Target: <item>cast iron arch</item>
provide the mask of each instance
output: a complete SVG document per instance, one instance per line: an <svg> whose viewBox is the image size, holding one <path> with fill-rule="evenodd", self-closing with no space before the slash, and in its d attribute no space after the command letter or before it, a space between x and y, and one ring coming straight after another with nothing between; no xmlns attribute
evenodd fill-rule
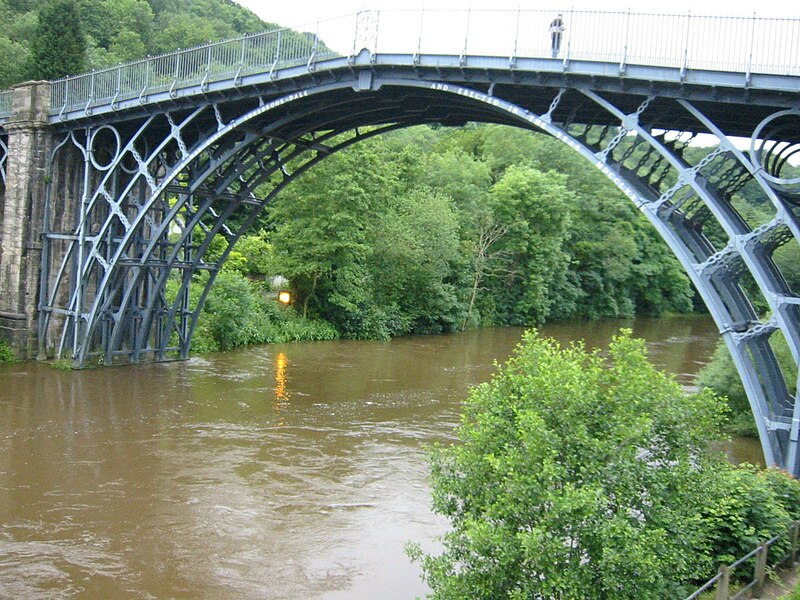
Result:
<svg viewBox="0 0 800 600"><path fill-rule="evenodd" d="M797 472L798 409L769 340L779 331L788 344L796 366L800 357L799 299L789 287L772 258L775 249L800 236L793 200L777 173L766 173L754 148L755 162L736 148L704 112L687 100L595 92L590 89L553 88L548 111L538 115L502 97L453 83L386 78L377 88L360 91L350 82L323 84L234 112L228 106L209 102L195 108L152 115L133 127L106 124L67 134L54 153L54 170L67 147L84 158L84 203L75 235L42 292L49 308L41 317L40 343L46 343L54 318L64 318L57 353L71 356L78 367L97 355L108 365L121 357L133 363L149 356L160 361L172 351L185 358L202 305L222 264L242 234L275 195L301 173L333 153L362 140L401 127L433 122L459 124L471 121L496 122L544 132L566 144L601 171L644 213L677 257L704 300L730 350L749 397L767 462ZM745 185L753 186L773 211L770 221L750 224L740 215L731 199ZM697 132L715 135L719 145L696 164L688 163L683 151ZM211 273L198 303L189 305L188 286L193 274L204 269ZM662 116L665 105L681 114L685 133L672 132ZM770 317L761 320L750 297L755 293L770 307ZM206 261L210 243L219 235L227 242L223 252ZM165 288L172 272L182 272L178 291L168 296ZM269 183L270 192L260 199L255 192Z"/></svg>

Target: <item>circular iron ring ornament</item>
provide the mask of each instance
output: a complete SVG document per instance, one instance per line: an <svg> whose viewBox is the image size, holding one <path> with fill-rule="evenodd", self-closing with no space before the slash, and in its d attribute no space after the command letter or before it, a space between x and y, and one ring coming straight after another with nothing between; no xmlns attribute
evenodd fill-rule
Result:
<svg viewBox="0 0 800 600"><path fill-rule="evenodd" d="M102 125L93 132L89 144L89 157L92 164L98 171L106 171L113 167L117 162L121 146L121 139L119 134L115 128L109 125ZM96 157L98 154L108 156L108 162L101 164ZM115 146L113 152L109 148L111 141ZM111 132L111 138L106 132L107 131Z"/></svg>
<svg viewBox="0 0 800 600"><path fill-rule="evenodd" d="M773 114L761 121L751 136L749 153L752 164L769 184L772 188L794 195L800 195L800 177L787 178L779 176L781 169L791 157L800 153L800 143L790 143L782 145L771 138L773 131L782 129L784 127L773 127L772 130L767 129L770 124L776 125L776 121L785 117L794 118L800 121L800 110L794 109L787 109ZM761 139L761 135L767 128L766 137ZM773 145L767 148L769 144Z"/></svg>

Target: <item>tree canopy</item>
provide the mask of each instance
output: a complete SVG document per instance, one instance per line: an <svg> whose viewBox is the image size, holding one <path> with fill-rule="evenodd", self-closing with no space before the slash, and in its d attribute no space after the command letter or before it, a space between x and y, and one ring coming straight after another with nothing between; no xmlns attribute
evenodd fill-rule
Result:
<svg viewBox="0 0 800 600"><path fill-rule="evenodd" d="M80 13L76 0L56 0L46 5L38 15L38 25L31 40L29 62L26 75L32 79L52 80L79 72L84 69L84 56L86 49L86 41L83 34Z"/></svg>
<svg viewBox="0 0 800 600"><path fill-rule="evenodd" d="M276 28L276 24L266 23L250 11L230 0L52 0L48 2L31 2L19 0L0 0L0 89L5 89L28 78L54 79L92 69L102 69L119 63L244 34Z"/></svg>
<svg viewBox="0 0 800 600"><path fill-rule="evenodd" d="M492 380L471 390L455 445L436 448L432 455L433 510L449 518L452 529L444 535L442 554L424 555L418 547L410 546L409 553L420 562L436 599L507 598L538 598L655 599L684 597L720 565L746 554L760 541L784 531L797 514L800 484L784 473L735 467L709 449L725 417L724 402L710 393L685 394L678 383L658 371L647 361L644 343L623 332L610 346L607 357L577 345L566 347L529 331L508 363L499 368Z"/></svg>

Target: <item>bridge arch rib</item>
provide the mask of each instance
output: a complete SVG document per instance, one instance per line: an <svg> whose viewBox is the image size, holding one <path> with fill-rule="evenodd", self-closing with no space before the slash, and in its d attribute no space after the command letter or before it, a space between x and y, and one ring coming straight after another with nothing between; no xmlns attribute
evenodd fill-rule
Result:
<svg viewBox="0 0 800 600"><path fill-rule="evenodd" d="M308 87L268 99L256 96L231 102L209 100L196 108L177 107L115 124L100 121L66 133L54 153L51 196L79 196L82 200L75 230L60 235L49 229L39 340L82 366L95 356L110 364L116 360L164 359L171 352L185 358L201 308L218 270L242 234L279 191L322 159L359 141L393 129L425 123L461 124L470 121L494 122L542 131L557 138L603 172L643 212L678 258L707 305L731 353L750 400L767 461L797 473L798 404L786 381L796 386L800 356L800 298L790 289L772 257L778 248L800 238L794 195L776 177L734 147L724 132L745 133L734 118L712 103L645 92L602 91L587 86L455 84L444 79L354 71L351 78L315 81ZM737 208L734 194L746 186L773 210L769 221L750 223ZM697 133L714 135L719 145L694 165L683 152ZM784 375L774 353L774 337L783 336L794 359L795 371ZM202 271L210 273L202 297L191 303L187 291L193 274ZM83 178L68 177L70 161L82 161ZM209 253L213 239L225 240L222 253ZM755 306L769 306L769 315L761 317ZM765 109L762 119L767 124L771 113Z"/></svg>

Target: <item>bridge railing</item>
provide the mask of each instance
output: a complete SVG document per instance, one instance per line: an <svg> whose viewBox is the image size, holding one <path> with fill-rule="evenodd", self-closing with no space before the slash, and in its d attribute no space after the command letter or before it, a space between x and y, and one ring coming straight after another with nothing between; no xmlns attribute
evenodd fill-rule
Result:
<svg viewBox="0 0 800 600"><path fill-rule="evenodd" d="M561 13L565 28L557 58L682 68L697 68L746 73L751 72L800 75L800 18L772 18L751 16L716 16L690 14L656 14L626 11L607 12L574 10ZM411 48L422 54L460 54L517 57L551 57L550 23L558 13L551 10L478 10L379 11L375 49L379 53L409 52Z"/></svg>
<svg viewBox="0 0 800 600"><path fill-rule="evenodd" d="M710 579L684 600L695 600L716 587L715 600L738 600L742 598L760 595L767 580L768 574L768 567L793 566L797 563L800 523L795 521L782 533L777 535L757 547L752 551L729 565L722 565L715 576ZM734 572L745 568L751 568L752 577L743 576L744 581L739 586L732 586ZM770 564L768 560L770 549L781 543L786 550Z"/></svg>
<svg viewBox="0 0 800 600"><path fill-rule="evenodd" d="M366 10L339 18L316 22L301 28L275 30L205 45L53 82L50 114L100 105L138 97L144 102L148 94L164 92L178 93L182 89L229 79L235 87L240 77L252 73L275 73L280 69L305 64L312 70L317 62L331 57L352 55L367 47L373 54L428 54L497 56L507 58L512 68L516 57L555 58L566 68L572 59L618 63L621 75L632 64L678 68L683 75L689 68L743 73L748 81L753 73L800 75L800 18L771 18L755 16L718 16L686 14L653 14L634 12L566 11L561 15L566 27L556 56L552 53L550 23L557 13L552 10L465 10Z"/></svg>
<svg viewBox="0 0 800 600"><path fill-rule="evenodd" d="M51 114L57 114L64 110L84 107L88 110L99 104L115 103L137 97L143 100L149 94L168 91L173 92L186 87L207 84L216 81L234 79L253 72L271 71L298 65L306 65L310 59L319 60L336 56L335 52L326 46L317 33L306 33L286 28L241 37L151 57L145 59L52 82L51 93ZM324 23L330 26L332 20Z"/></svg>

